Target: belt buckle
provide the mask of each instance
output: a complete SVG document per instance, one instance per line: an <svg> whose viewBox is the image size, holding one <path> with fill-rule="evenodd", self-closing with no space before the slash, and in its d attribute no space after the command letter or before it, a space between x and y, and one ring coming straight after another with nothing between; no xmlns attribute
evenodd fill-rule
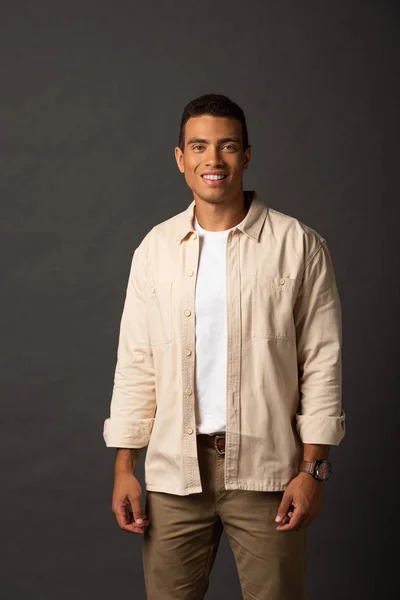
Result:
<svg viewBox="0 0 400 600"><path fill-rule="evenodd" d="M214 440L214 447L215 449L219 455L223 455L225 454L225 450L221 451L219 450L218 443L217 443L219 438L223 438L222 439L226 436L222 435L215 435Z"/></svg>

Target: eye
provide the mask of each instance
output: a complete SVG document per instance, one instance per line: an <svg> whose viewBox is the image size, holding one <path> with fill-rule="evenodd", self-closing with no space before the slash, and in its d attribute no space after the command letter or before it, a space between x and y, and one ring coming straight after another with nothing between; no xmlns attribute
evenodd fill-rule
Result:
<svg viewBox="0 0 400 600"><path fill-rule="evenodd" d="M231 144L227 144L223 147L226 148L227 148L231 150L235 150L235 146Z"/></svg>
<svg viewBox="0 0 400 600"><path fill-rule="evenodd" d="M193 150L195 150L199 148L200 148L200 149L204 147L201 145L195 145L194 147L193 145Z"/></svg>

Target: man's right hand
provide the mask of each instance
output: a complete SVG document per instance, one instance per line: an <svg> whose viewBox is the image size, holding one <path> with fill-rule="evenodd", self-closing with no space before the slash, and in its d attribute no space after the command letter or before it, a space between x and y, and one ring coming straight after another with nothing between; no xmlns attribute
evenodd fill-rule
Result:
<svg viewBox="0 0 400 600"><path fill-rule="evenodd" d="M140 483L132 473L128 472L124 473L119 473L115 475L112 502L112 511L115 515L120 528L126 531L143 535L145 527L149 524L147 517L142 510L142 491Z"/></svg>

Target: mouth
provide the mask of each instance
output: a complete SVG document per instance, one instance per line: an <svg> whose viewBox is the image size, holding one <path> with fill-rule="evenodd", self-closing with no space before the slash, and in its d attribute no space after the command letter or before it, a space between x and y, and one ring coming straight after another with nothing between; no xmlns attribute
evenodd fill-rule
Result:
<svg viewBox="0 0 400 600"><path fill-rule="evenodd" d="M212 187L216 187L222 185L224 181L227 177L227 175L223 173L218 174L217 172L216 174L210 173L206 173L200 176L202 177L202 178L208 186Z"/></svg>

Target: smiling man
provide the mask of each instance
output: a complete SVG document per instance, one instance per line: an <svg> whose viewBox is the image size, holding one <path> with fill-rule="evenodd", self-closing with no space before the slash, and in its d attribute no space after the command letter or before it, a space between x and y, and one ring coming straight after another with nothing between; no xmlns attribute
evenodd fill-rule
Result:
<svg viewBox="0 0 400 600"><path fill-rule="evenodd" d="M331 258L325 239L308 225L265 204L255 192L243 190L243 175L252 157L245 117L240 107L224 95L209 94L193 100L184 108L175 158L194 197L186 210L155 226L143 239L133 254L121 324L110 416L105 422L103 434L107 446L117 448L112 508L121 529L143 535L143 560L147 597L151 600L195 600L204 598L223 529L234 553L244 600L305 600L307 528L321 511L324 483L330 478L329 445L338 445L346 433L341 394L341 307ZM142 449L147 446L145 470L146 498L143 512L141 486L133 472Z"/></svg>

